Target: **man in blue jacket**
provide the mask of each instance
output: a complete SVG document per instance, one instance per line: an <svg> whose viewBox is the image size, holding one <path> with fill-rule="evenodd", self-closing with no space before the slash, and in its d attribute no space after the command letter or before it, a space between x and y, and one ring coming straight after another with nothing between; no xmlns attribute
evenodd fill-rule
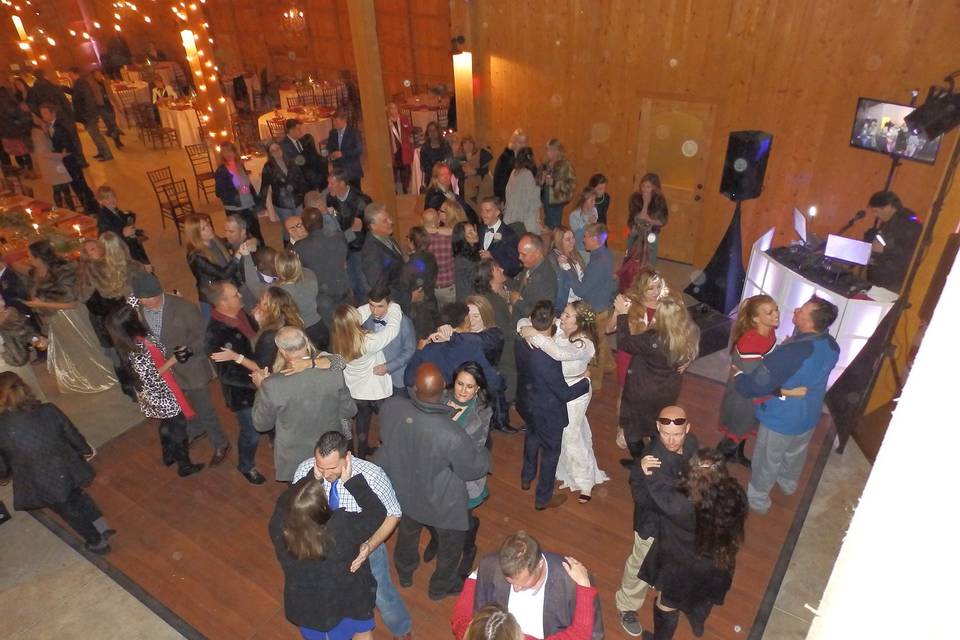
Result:
<svg viewBox="0 0 960 640"><path fill-rule="evenodd" d="M820 418L829 375L838 361L840 347L827 331L838 315L837 307L824 299L815 296L794 311L793 319L797 333L764 358L762 364L749 374L738 372L735 379L735 388L742 396L754 398L770 396L754 410L760 423L752 464L752 474L747 493L751 509L764 515L772 504L768 493L776 483L787 496L796 491L810 441L815 427ZM786 397L781 395L781 388L793 389L799 387L806 388L806 396Z"/></svg>
<svg viewBox="0 0 960 640"><path fill-rule="evenodd" d="M406 314L401 317L400 333L384 347L383 352L385 362L377 365L373 368L374 375L391 375L395 395L408 396L404 382L404 376L407 366L416 350L417 344L416 335L412 321ZM391 302L390 289L383 283L372 288L368 296L371 315L362 325L363 329L376 333L385 328L386 323L384 318Z"/></svg>

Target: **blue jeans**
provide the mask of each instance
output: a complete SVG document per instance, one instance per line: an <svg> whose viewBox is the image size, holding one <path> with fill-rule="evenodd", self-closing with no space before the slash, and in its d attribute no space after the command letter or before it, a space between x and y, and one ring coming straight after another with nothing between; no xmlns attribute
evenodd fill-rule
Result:
<svg viewBox="0 0 960 640"><path fill-rule="evenodd" d="M350 250L347 257L347 270L348 276L355 300L356 304L363 304L367 302L367 296L369 292L369 286L363 273L361 256L360 251Z"/></svg>
<svg viewBox="0 0 960 640"><path fill-rule="evenodd" d="M377 582L376 601L376 606L380 613L384 623L394 636L401 636L411 631L411 619L408 611L390 576L388 557L385 544L381 544L369 554L368 558L373 575Z"/></svg>
<svg viewBox="0 0 960 640"><path fill-rule="evenodd" d="M253 469L255 465L255 457L258 446L260 433L254 427L252 416L252 408L246 408L233 412L236 418L239 426L238 441L238 470L242 473L246 473Z"/></svg>

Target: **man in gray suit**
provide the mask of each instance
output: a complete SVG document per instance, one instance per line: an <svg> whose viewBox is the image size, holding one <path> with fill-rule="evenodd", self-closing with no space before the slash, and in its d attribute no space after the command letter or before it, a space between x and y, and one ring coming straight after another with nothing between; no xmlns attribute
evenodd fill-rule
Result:
<svg viewBox="0 0 960 640"><path fill-rule="evenodd" d="M308 235L294 245L294 251L299 255L303 267L312 271L317 275L319 287L317 298L317 309L325 324L332 327L332 314L338 305L351 303L352 293L346 267L348 250L347 239L334 218L328 214L324 214L320 209L311 207L303 209L302 220ZM353 232L348 230L352 237Z"/></svg>
<svg viewBox="0 0 960 640"><path fill-rule="evenodd" d="M357 408L343 379L342 364L338 367L333 364L324 366L326 358L317 355L304 332L294 327L284 327L277 332L276 344L291 374L277 374L267 377L265 373L257 372L252 375L258 387L253 409L254 428L261 433L275 429L274 453L276 481L291 482L298 465L306 458L311 456L319 436L328 431L339 431L352 438L348 420L356 414Z"/></svg>
<svg viewBox="0 0 960 640"><path fill-rule="evenodd" d="M519 258L524 270L511 283L510 299L513 306L514 322L529 316L535 304L540 300L549 300L552 304L557 296L558 281L556 272L551 263L545 259L543 241L537 234L525 233L518 241Z"/></svg>
<svg viewBox="0 0 960 640"><path fill-rule="evenodd" d="M153 334L157 336L165 349L164 356L169 358L177 347L188 347L195 356L173 368L173 374L197 416L187 423L188 438L192 441L208 435L215 450L210 462L211 467L221 464L230 448L230 444L213 406L208 387L214 376L213 367L206 355L205 321L198 307L176 295L165 294L158 279L152 273L140 272L134 279L132 289L135 296L140 299L143 319Z"/></svg>
<svg viewBox="0 0 960 640"><path fill-rule="evenodd" d="M391 479L403 512L399 527L394 559L400 585L406 587L412 585L412 574L420 562L419 539L423 526L434 527L437 539L436 568L429 582L428 596L437 600L461 592L463 583L458 570L470 520L466 481L484 478L490 466L490 455L486 448L476 446L463 428L451 419L452 410L440 400L446 384L440 371L433 363L424 363L417 369L416 382L409 398L394 396L383 403L380 420L381 445L376 455L376 461Z"/></svg>

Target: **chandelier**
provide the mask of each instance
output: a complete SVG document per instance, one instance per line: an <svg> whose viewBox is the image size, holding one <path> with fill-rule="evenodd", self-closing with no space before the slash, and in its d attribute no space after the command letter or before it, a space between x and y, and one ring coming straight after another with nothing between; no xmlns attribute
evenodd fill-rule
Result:
<svg viewBox="0 0 960 640"><path fill-rule="evenodd" d="M287 10L282 13L282 28L287 31L295 33L302 32L306 25L303 11L294 4Z"/></svg>

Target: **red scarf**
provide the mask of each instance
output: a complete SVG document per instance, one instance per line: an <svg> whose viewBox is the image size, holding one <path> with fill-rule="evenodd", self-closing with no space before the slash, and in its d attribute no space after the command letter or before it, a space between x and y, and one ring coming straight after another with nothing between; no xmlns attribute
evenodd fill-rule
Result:
<svg viewBox="0 0 960 640"><path fill-rule="evenodd" d="M231 328L238 330L253 343L256 333L250 323L247 314L242 311L234 318L225 315L220 313L215 308L211 313L211 317Z"/></svg>
<svg viewBox="0 0 960 640"><path fill-rule="evenodd" d="M159 374L173 394L179 405L183 414L187 420L193 419L196 415L179 385L176 381L171 370L167 369L166 371ZM138 340L145 345L158 371L162 367L166 360L159 348L152 341L145 339Z"/></svg>

